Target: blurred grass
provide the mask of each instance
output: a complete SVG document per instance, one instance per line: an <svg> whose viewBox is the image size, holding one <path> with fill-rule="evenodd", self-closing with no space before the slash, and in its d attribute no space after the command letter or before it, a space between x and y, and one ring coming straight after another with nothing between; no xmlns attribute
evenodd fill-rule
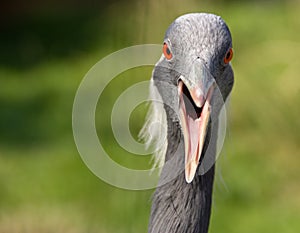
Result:
<svg viewBox="0 0 300 233"><path fill-rule="evenodd" d="M165 30L174 18L184 13L204 11L213 12L222 16L229 25L233 35L235 53L233 63L236 80L231 99L229 115L229 128L225 146L217 165L218 169L215 187L213 211L210 232L250 232L279 232L292 233L300 231L300 188L299 184L300 146L300 121L298 121L300 100L299 64L300 42L300 21L298 16L300 8L299 2L265 2L218 4L195 1L167 1L163 3L144 1L129 5L125 3L113 4L100 16L94 16L81 26L87 33L103 40L94 41L89 49L84 46L78 51L72 52L67 56L57 55L48 57L47 52L45 59L24 68L27 63L8 65L4 62L0 63L0 106L1 110L0 123L0 232L117 232L146 232L152 191L133 191L121 190L104 183L92 174L81 160L73 141L71 123L72 105L76 90L81 80L90 67L107 54L127 46L144 43L161 43ZM98 103L102 108L96 113L105 115L104 120L97 121L97 131L105 148L114 160L126 166L140 169L149 167L149 157L131 155L116 144L110 128L109 115L113 103L121 92L135 82L149 79L151 74L151 66L127 71L117 77L107 88ZM137 133L142 123L145 108L141 106L133 115L130 125L132 132ZM73 45L69 48L78 46L77 39Z"/></svg>

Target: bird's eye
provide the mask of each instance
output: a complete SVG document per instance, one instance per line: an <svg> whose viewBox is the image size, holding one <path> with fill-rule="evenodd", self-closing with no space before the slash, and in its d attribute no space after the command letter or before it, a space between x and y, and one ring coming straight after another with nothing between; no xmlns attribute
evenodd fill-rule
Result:
<svg viewBox="0 0 300 233"><path fill-rule="evenodd" d="M224 63L227 64L232 60L233 54L233 50L231 47L226 54L224 58Z"/></svg>
<svg viewBox="0 0 300 233"><path fill-rule="evenodd" d="M165 57L169 60L172 58L172 54L169 48L168 47L168 46L165 42L163 45L163 53Z"/></svg>

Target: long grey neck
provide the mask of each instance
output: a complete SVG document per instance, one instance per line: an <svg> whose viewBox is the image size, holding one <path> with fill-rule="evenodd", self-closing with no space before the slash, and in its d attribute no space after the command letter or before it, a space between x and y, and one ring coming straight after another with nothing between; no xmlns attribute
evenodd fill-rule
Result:
<svg viewBox="0 0 300 233"><path fill-rule="evenodd" d="M165 164L163 168L158 186L153 196L150 220L148 229L148 233L164 233L168 232L177 233L207 233L209 224L211 210L212 194L214 175L214 165L203 175L199 175L199 168L191 184L188 184L185 179L184 170L184 153L183 140L178 122L168 122L168 146ZM204 145L204 152L208 147L208 145ZM215 143L207 138L210 143ZM209 125L209 133L211 127ZM208 132L207 137L210 137Z"/></svg>

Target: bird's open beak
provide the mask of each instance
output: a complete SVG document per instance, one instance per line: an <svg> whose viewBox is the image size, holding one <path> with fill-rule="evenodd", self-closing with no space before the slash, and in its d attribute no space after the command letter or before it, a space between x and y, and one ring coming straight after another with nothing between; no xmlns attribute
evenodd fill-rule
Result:
<svg viewBox="0 0 300 233"><path fill-rule="evenodd" d="M203 82L199 82L193 85L186 85L185 80L186 80L182 75L178 83L179 106L180 110L179 112L182 129L184 138L185 152L185 176L187 183L191 183L195 175L200 159L203 149L207 131L208 124L211 112L211 102L213 93L216 85L214 81L210 81L208 85L203 85ZM206 90L204 90L203 86L206 86Z"/></svg>

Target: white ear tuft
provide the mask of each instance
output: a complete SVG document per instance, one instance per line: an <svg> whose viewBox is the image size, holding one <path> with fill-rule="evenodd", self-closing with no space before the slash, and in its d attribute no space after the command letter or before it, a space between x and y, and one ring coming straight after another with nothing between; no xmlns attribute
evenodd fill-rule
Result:
<svg viewBox="0 0 300 233"><path fill-rule="evenodd" d="M145 123L139 134L139 138L144 141L147 149L153 146L154 150L153 156L154 162L153 168L158 167L162 168L165 160L165 156L168 144L167 141L167 118L162 99L156 87L152 78L151 77L150 88L150 97L149 95L150 104Z"/></svg>

